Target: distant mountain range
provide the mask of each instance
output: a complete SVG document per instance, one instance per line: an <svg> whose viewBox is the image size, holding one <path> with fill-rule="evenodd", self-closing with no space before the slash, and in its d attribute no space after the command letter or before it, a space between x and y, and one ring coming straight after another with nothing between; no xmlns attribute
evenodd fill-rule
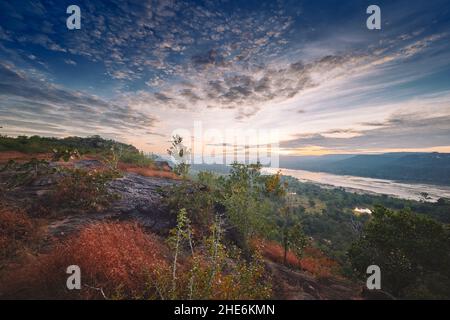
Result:
<svg viewBox="0 0 450 320"><path fill-rule="evenodd" d="M314 156L284 156L280 157L280 167L290 169L299 169L303 170L324 172L342 175L349 175L403 181L436 184L450 185L450 154L446 153L384 153L386 154L368 155L336 155Z"/></svg>

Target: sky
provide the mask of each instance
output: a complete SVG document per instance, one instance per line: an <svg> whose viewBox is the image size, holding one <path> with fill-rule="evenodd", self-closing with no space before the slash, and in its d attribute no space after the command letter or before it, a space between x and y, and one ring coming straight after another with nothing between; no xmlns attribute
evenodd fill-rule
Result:
<svg viewBox="0 0 450 320"><path fill-rule="evenodd" d="M213 0L207 1L120 1L36 0L32 1L0 1L0 133L8 135L33 135L61 137L98 135L132 144L147 152L164 153L173 134L178 132L197 150L219 146L257 147L270 143L278 154L307 155L417 151L450 152L450 4L448 0L410 1L251 1ZM81 11L81 30L69 30L66 26L67 6L77 4ZM381 10L381 30L369 30L366 25L368 5L377 4Z"/></svg>

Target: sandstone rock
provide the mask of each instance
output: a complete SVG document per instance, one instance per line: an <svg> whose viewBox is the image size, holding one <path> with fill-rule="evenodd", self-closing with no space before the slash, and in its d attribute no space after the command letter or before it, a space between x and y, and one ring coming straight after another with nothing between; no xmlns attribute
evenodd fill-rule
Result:
<svg viewBox="0 0 450 320"><path fill-rule="evenodd" d="M175 217L170 216L167 209L162 203L164 189L180 182L169 179L145 177L132 173L128 173L122 178L113 180L109 186L110 190L120 196L121 199L112 204L110 212L120 214L120 219L135 219L145 227L149 228L156 232L165 232L169 228L173 227L175 223Z"/></svg>

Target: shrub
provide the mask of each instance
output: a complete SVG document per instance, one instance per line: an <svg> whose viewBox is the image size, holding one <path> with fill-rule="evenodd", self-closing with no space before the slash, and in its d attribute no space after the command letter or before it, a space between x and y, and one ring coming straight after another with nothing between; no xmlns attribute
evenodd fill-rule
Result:
<svg viewBox="0 0 450 320"><path fill-rule="evenodd" d="M71 298L93 299L114 298L144 298L157 295L147 288L147 283L153 283L152 278L157 270L168 270L166 259L167 252L164 244L155 235L145 234L139 226L129 223L96 223L85 228L77 235L73 235L61 244L57 245L50 253L41 255L36 259L18 271L14 271L7 277L8 281L7 287L3 292L7 292L9 297L58 299ZM69 265L77 265L81 268L82 290L68 291L66 287L66 280L68 276L65 271Z"/></svg>
<svg viewBox="0 0 450 320"><path fill-rule="evenodd" d="M338 275L339 273L339 264L334 260L328 257L321 251L317 248L312 247L308 247L304 249L304 253L300 261L300 265L303 270L307 271L315 276L319 278L325 278Z"/></svg>
<svg viewBox="0 0 450 320"><path fill-rule="evenodd" d="M304 249L302 257L297 257L293 251L287 251L286 265L292 268L297 268L306 271L319 278L324 278L337 275L339 272L339 266L337 262L324 255L319 249L309 246ZM277 263L283 264L284 256L284 250L282 246L276 242L268 241L254 240L252 244L261 250L263 256Z"/></svg>
<svg viewBox="0 0 450 320"><path fill-rule="evenodd" d="M275 219L274 214L276 207L275 203L282 193L283 188L280 184L280 179L278 175L271 179L261 176L260 172L261 166L257 164L246 165L234 163L228 176L217 176L203 172L199 173L197 182L186 181L167 190L166 203L174 215L182 208L186 209L189 217L196 226L206 227L210 225L216 213L223 214L229 230L228 239L239 246L245 254L250 255L248 244L249 239L256 235L268 235L277 231L273 224Z"/></svg>
<svg viewBox="0 0 450 320"><path fill-rule="evenodd" d="M190 161L191 152L183 143L183 138L178 135L173 135L171 143L171 147L167 151L168 155L172 157L175 161L175 165L173 169L175 173L179 175L185 179L188 175L190 167L189 161Z"/></svg>
<svg viewBox="0 0 450 320"><path fill-rule="evenodd" d="M222 223L218 217L211 226L209 237L203 239L200 246L194 246L190 221L187 217L186 210L182 209L178 214L177 227L171 231L171 236L168 240L173 250L172 274L164 273L158 279L161 296L170 299L261 299L270 297L271 290L266 281L264 271L264 266L260 257L256 255L248 262L241 259L240 251L229 252L222 243ZM183 246L188 246L190 253L184 260L181 256Z"/></svg>
<svg viewBox="0 0 450 320"><path fill-rule="evenodd" d="M273 241L253 240L252 245L262 252L263 256L274 262L278 263L283 264L284 256L284 250L282 246L278 243ZM300 259L289 249L286 256L286 265L293 268L300 268Z"/></svg>
<svg viewBox="0 0 450 320"><path fill-rule="evenodd" d="M71 211L87 210L92 211L100 211L109 206L111 201L118 197L108 190L107 183L113 179L119 176L117 172L110 170L103 170L67 169L63 177L57 182L57 186L50 195L49 206L55 209L65 209Z"/></svg>
<svg viewBox="0 0 450 320"><path fill-rule="evenodd" d="M182 183L166 188L164 193L168 195L164 199L165 205L169 208L170 212L175 217L181 209L185 209L189 218L198 229L199 233L205 233L213 221L214 218L215 208L220 198L216 192L210 188L200 183L183 181Z"/></svg>
<svg viewBox="0 0 450 320"><path fill-rule="evenodd" d="M77 234L70 237L47 253L30 260L23 267L9 272L0 283L0 298L65 299L219 299L257 299L268 298L271 292L264 277L264 266L257 256L251 262L246 262L236 257L231 257L220 244L218 238L213 241L213 237L197 248L194 255L187 254L183 248L186 244L180 243L179 258L176 262L176 284L174 288L173 270L174 260L170 261L170 253L166 245L155 235L145 233L137 224L125 223L98 223L86 227ZM66 289L66 281L68 276L65 271L69 265L78 265L81 270L82 289L70 291ZM218 244L216 252L208 250L208 244Z"/></svg>
<svg viewBox="0 0 450 320"><path fill-rule="evenodd" d="M77 149L82 154L103 154L108 152L112 147L123 150L125 152L138 153L137 149L131 145L125 144L111 140L104 139L99 136L83 137L68 137L61 139L50 137L30 136L32 137L22 136L14 137L0 136L0 151L18 151L31 154L34 153L47 153L54 149Z"/></svg>
<svg viewBox="0 0 450 320"><path fill-rule="evenodd" d="M411 294L417 290L418 297L423 298L426 292L434 293L427 298L450 298L450 230L448 226L421 215L415 214L408 210L392 211L378 205L373 212L371 219L364 229L362 236L352 246L349 251L349 257L353 268L363 279L367 266L374 264L379 266L383 272L383 278L384 288L396 296L412 298Z"/></svg>
<svg viewBox="0 0 450 320"><path fill-rule="evenodd" d="M140 167L151 167L155 165L155 161L152 159L148 157L141 151L142 152L125 152L121 153L118 160L121 162L128 164L134 165Z"/></svg>
<svg viewBox="0 0 450 320"><path fill-rule="evenodd" d="M181 288L189 289L189 281L193 279L194 288L192 294L187 290L181 293L180 298L227 300L266 299L271 297L271 287L269 283L268 278L265 274L264 264L258 256L254 256L248 263L240 257L235 257L231 259L225 254L222 258L215 262L206 256L200 256L187 262L186 268L189 272L185 275L183 280L187 285Z"/></svg>
<svg viewBox="0 0 450 320"><path fill-rule="evenodd" d="M12 258L14 258L19 251L24 251L29 246L33 246L37 244L39 235L37 222L30 219L24 212L4 207L4 203L1 203L2 207L0 210L0 270L6 262Z"/></svg>

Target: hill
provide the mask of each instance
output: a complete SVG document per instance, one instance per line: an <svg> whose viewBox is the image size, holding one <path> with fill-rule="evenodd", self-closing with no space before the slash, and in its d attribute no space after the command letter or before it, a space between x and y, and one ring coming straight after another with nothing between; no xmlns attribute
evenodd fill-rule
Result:
<svg viewBox="0 0 450 320"><path fill-rule="evenodd" d="M444 153L387 153L376 155L336 155L316 157L281 157L279 165L283 168L325 172L341 175L349 175L402 181L435 184L450 185L450 154Z"/></svg>

